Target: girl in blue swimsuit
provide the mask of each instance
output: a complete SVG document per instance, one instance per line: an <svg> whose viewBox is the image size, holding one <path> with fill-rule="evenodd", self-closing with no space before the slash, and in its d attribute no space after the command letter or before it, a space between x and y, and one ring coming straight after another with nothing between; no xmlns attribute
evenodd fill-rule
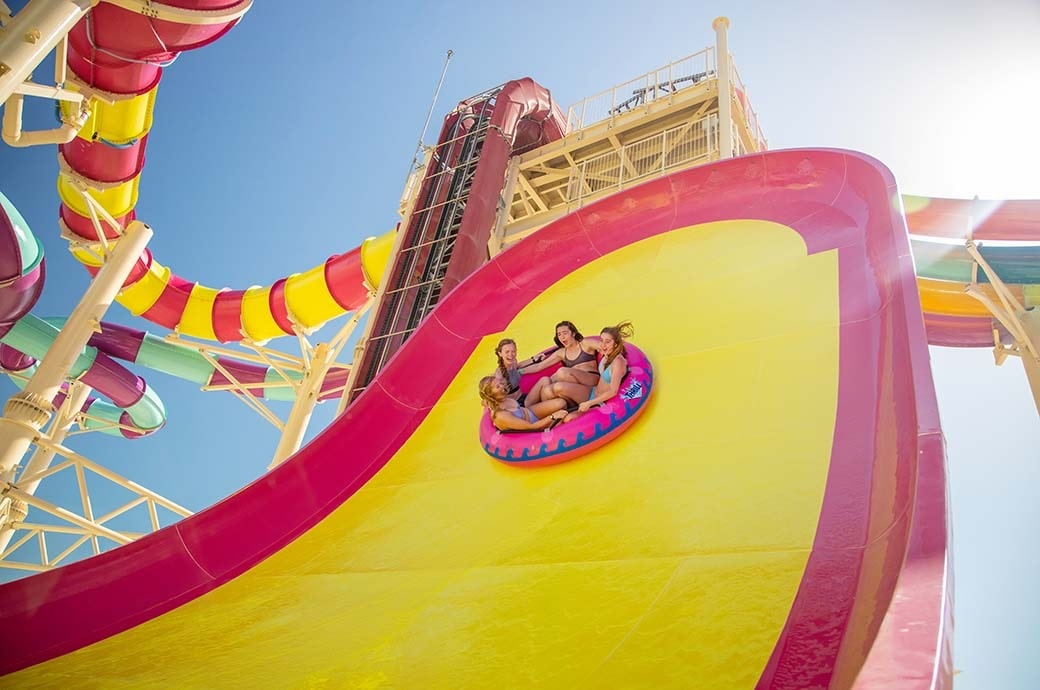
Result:
<svg viewBox="0 0 1040 690"><path fill-rule="evenodd" d="M578 405L577 410L567 415L564 421L572 421L594 407L609 400L617 394L621 383L628 369L624 341L633 335L634 331L631 322L623 322L616 326L602 328L599 339L599 351L602 356L598 369L600 376L598 383L591 388L569 383L558 383L553 386L554 391L559 390L562 396L574 400L578 395L582 401Z"/></svg>
<svg viewBox="0 0 1040 690"><path fill-rule="evenodd" d="M535 431L547 428L561 421L566 414L566 402L560 399L543 402L527 407L520 406L518 402L508 397L506 383L496 376L486 376L479 382L479 394L482 401L490 411L492 421L497 429L504 431Z"/></svg>

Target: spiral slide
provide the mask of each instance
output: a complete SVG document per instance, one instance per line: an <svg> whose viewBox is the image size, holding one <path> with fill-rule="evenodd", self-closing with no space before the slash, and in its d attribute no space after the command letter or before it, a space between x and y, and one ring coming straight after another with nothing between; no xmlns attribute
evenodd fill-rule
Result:
<svg viewBox="0 0 1040 690"><path fill-rule="evenodd" d="M153 433L165 425L166 415L162 402L145 381L114 360L131 362L206 386L229 384L232 377L254 396L271 400L292 400L295 393L290 381L302 378L300 373L218 357L215 364L195 349L167 341L155 335L104 321L100 333L94 334L70 371L70 377L82 381L114 402L89 398L83 408L83 427L132 439ZM46 354L64 323L63 319L42 319L29 313L44 284L44 255L42 246L10 200L0 193L0 272L0 370L13 375L15 385L21 385L34 373L38 360ZM319 393L319 401L339 397L349 374L349 367L337 366L330 370ZM52 404L59 407L64 399L64 387Z"/></svg>
<svg viewBox="0 0 1040 690"><path fill-rule="evenodd" d="M93 335L69 376L82 381L115 402L113 406L101 400L92 400L85 409L85 428L96 429L108 434L133 438L153 433L164 425L166 416L162 403L145 381L114 360L122 360L205 386L220 386L236 382L258 399L292 401L296 393L291 383L303 379L302 373L284 368L252 364L221 356L211 360L194 348L168 341L156 335L109 322L102 322L100 332ZM33 375L38 360L46 354L66 320L57 318L41 318L28 314L14 324L6 335L0 335L0 370L21 376L13 379L17 386ZM319 391L318 401L339 398L351 370L348 365L336 365L329 370Z"/></svg>
<svg viewBox="0 0 1040 690"><path fill-rule="evenodd" d="M57 328L28 313L39 297L44 284L45 266L43 247L9 199L0 193L0 371L21 373L23 378L14 380L19 385L35 370L36 360L26 352L41 358L57 335ZM108 433L135 437L156 431L165 421L165 412L160 401L141 379L93 347L87 347L75 363L71 374L115 401L115 405L93 398L87 399L82 411L88 415L83 425L87 428L100 428ZM64 386L52 403L59 405L64 401L65 390Z"/></svg>
<svg viewBox="0 0 1040 690"><path fill-rule="evenodd" d="M948 199L906 196L902 199L906 209L927 331L930 344L959 347L993 347L994 320L985 306L965 291L974 274L979 284L978 289L995 303L1000 302L983 271L974 269L974 260L966 251L963 243L970 238L977 242L982 256L994 269L1019 303L1027 308L1040 306L1040 202L1031 200L996 201Z"/></svg>
<svg viewBox="0 0 1040 690"><path fill-rule="evenodd" d="M133 220L157 90L164 67L183 51L205 46L226 34L235 21L217 22L221 16L236 17L249 8L250 0L181 0L164 4L185 9L197 17L214 16L213 23L185 24L157 19L105 3L98 4L69 33L68 67L71 72L68 86L91 96L89 117L75 139L60 147L58 189L62 201L60 219L74 256L94 272L100 262L91 249L100 239L91 217L96 213L79 190L89 187L92 198L123 228ZM391 231L345 254L334 256L310 270L281 279L268 286L236 290L212 288L181 278L145 251L131 273L118 300L134 314L188 336L233 343L248 338L260 342L317 326L360 306L367 300L369 287L377 287L396 233ZM104 230L109 240L118 237L114 228ZM64 114L69 117L71 105L65 104Z"/></svg>
<svg viewBox="0 0 1040 690"><path fill-rule="evenodd" d="M79 380L112 400L115 405L91 398L82 410L86 415L83 426L88 429L99 429L107 433L132 438L153 433L165 424L166 416L163 404L154 391L144 381L94 346L86 346L74 364L68 377ZM38 359L43 357L58 334L59 327L29 313L18 321L8 333L0 339L0 370L21 374L23 378L15 378L14 382L19 385L34 374ZM53 402L60 406L63 397Z"/></svg>
<svg viewBox="0 0 1040 690"><path fill-rule="evenodd" d="M157 90L163 70L182 51L202 47L224 35L250 6L250 0L177 0L158 7L154 17L106 4L96 6L70 31L68 49L69 87L89 95L89 115L74 140L59 147L58 192L62 199L60 223L74 255L93 272L98 269L98 231L92 219L101 215L94 202L123 228L132 220ZM397 231L391 231L307 271L278 280L270 286L235 290L210 288L178 277L144 251L117 299L133 313L189 336L231 342L248 338L257 342L315 327L362 305L380 280ZM220 359L218 368L197 352L150 335L105 323L105 332L93 339L71 373L115 401L115 406L92 398L85 408L88 426L131 438L156 431L166 422L162 403L144 381L112 359L121 358L206 385L227 384L229 375L244 384L269 384L249 389L254 396L290 400L295 393L276 369ZM0 368L28 377L55 337L60 326L27 314L43 285L42 248L27 230L19 237L5 226L0 242L9 247L8 257L26 259L25 265L0 265L0 339ZM333 369L324 384L320 399L337 397L350 371L345 366ZM190 15L194 24L162 19L175 9L174 16ZM119 241L116 229L105 226L106 241ZM15 218L17 211L4 199L3 213ZM63 117L74 117L69 103L62 104Z"/></svg>
<svg viewBox="0 0 1040 690"><path fill-rule="evenodd" d="M44 284L45 266L43 246L30 230L25 220L7 197L0 193L0 337L5 336L21 318L27 315L41 295Z"/></svg>
<svg viewBox="0 0 1040 690"><path fill-rule="evenodd" d="M8 632L0 666L11 686L301 687L350 684L361 687L724 687L950 687L950 638L944 452L905 221L890 202L897 190L891 174L873 159L847 151L806 149L757 154L675 173L586 206L499 255L449 293L374 381L330 427L283 465L214 507L115 551L0 587L0 622ZM629 317L656 372L655 395L638 421L616 440L587 456L553 467L523 470L489 460L479 445L476 381L493 367L493 344L506 333L530 351L542 345L562 317L589 331Z"/></svg>
<svg viewBox="0 0 1040 690"><path fill-rule="evenodd" d="M26 377L31 375L36 362L26 350L41 358L57 334L57 329L29 313L42 291L45 273L44 251L42 245L29 228L25 220L6 196L0 193L0 344L0 371L19 372ZM143 435L161 427L165 420L165 413L159 400L140 378L92 347L87 347L73 367L72 376L80 379L117 401L117 406L92 398L86 402L82 411L89 414L85 427L92 428L100 426L110 433L120 434L119 425L125 427L127 436ZM64 399L64 388L53 402L59 406ZM12 344L21 345L17 350Z"/></svg>

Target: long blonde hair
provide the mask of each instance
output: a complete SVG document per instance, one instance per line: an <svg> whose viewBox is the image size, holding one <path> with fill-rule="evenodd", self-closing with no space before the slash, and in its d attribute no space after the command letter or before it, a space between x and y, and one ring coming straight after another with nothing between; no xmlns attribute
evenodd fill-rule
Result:
<svg viewBox="0 0 1040 690"><path fill-rule="evenodd" d="M623 355L627 357L627 352L625 348L625 340L634 336L634 328L631 322L625 321L611 327L604 327L601 331L601 335L607 334L611 336L615 343L615 347L605 358L603 366L604 371L609 366L618 355Z"/></svg>
<svg viewBox="0 0 1040 690"><path fill-rule="evenodd" d="M499 400L495 396L492 387L496 380L495 376L485 376L480 381L478 385L478 390L481 401L490 411L493 419L500 408Z"/></svg>

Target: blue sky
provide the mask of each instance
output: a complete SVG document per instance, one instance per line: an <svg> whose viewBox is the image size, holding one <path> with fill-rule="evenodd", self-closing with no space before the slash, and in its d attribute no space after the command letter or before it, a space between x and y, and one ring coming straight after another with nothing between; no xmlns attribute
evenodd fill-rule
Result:
<svg viewBox="0 0 1040 690"><path fill-rule="evenodd" d="M212 286L242 288L304 270L390 227L447 48L455 51L431 126L434 134L444 113L463 98L510 79L531 75L564 106L715 43L710 21L721 13L731 18L730 47L772 148L831 146L866 151L890 166L905 193L953 197L1040 198L1037 76L1040 72L1040 6L1033 0L836 3L799 0L791 2L599 3L592 9L539 1L495 7L458 3L258 3L239 26L215 44L182 56L163 75L137 212L156 232L150 246L159 260L182 276ZM947 442L954 510L958 688L1037 687L1040 675L1031 656L1039 642L1034 621L1040 601L1030 576L1040 565L1034 541L1017 535L1040 522L1040 510L1031 490L1039 478L1040 425L1018 360L996 368L988 351L932 348L932 364ZM277 440L275 430L226 394L200 394L192 384L145 373L165 402L171 418L162 433L130 443L93 435L74 438L70 445L193 509L205 507L263 473ZM53 148L18 150L0 147L0 189L17 205L48 249L48 285L36 314L66 315L87 283L86 273L70 257L57 231L56 156ZM36 104L29 112L30 124L52 127L48 105ZM115 306L108 319L146 328ZM327 404L315 418L315 428L328 421L334 408ZM0 393L5 398L13 388L4 380Z"/></svg>

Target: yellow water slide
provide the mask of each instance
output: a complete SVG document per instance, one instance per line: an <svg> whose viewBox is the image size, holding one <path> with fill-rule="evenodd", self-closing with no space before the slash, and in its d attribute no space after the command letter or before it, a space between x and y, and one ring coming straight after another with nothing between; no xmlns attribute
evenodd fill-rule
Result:
<svg viewBox="0 0 1040 690"><path fill-rule="evenodd" d="M942 445L905 225L889 203L896 189L888 170L863 155L830 150L769 152L684 171L617 194L560 220L497 257L447 296L380 375L331 427L279 468L207 511L116 551L0 588L4 629L21 631L4 657L5 682L20 687L652 687L657 688L852 687L857 677L884 678L907 669L871 648L889 648L907 610L890 609L909 563L928 593L914 598L911 614L920 626L897 640L947 675L945 503L920 499L942 482ZM477 380L494 368L493 345L507 335L529 353L546 345L558 320L573 319L586 333L623 320L634 321L636 343L654 365L654 394L638 421L607 446L565 464L542 468L512 467L489 459L478 442Z"/></svg>

